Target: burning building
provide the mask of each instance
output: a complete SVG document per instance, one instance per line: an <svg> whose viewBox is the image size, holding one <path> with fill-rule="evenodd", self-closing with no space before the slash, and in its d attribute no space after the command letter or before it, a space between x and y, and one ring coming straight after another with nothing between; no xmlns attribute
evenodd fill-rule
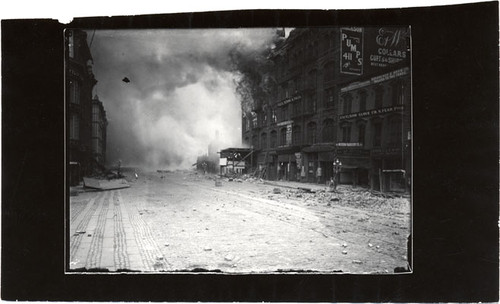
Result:
<svg viewBox="0 0 500 304"><path fill-rule="evenodd" d="M268 59L273 62L274 69L264 80L270 79L275 88L265 95L256 96L250 109L243 112L242 131L243 142L257 154L252 170L265 171L266 179L326 183L335 176L334 163L338 159L341 163L339 182L368 186L377 190L405 190L411 171L411 150L409 145L411 126L411 94L409 47L409 28L303 28L293 30L287 39L273 50Z"/></svg>

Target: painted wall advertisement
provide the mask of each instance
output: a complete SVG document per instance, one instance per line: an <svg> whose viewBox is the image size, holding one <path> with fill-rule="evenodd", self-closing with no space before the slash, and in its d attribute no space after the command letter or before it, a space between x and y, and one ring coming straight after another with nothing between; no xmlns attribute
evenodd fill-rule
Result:
<svg viewBox="0 0 500 304"><path fill-rule="evenodd" d="M378 27L356 28L349 27L340 29L341 61L341 73L348 74L359 75L375 73L383 71L409 63L410 35L410 31L408 27L397 28L393 27Z"/></svg>

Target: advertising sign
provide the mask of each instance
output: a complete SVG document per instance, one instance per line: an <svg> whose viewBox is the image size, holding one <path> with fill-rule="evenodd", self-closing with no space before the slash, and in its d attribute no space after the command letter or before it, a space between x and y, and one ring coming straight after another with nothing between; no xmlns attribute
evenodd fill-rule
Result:
<svg viewBox="0 0 500 304"><path fill-rule="evenodd" d="M365 28L353 27L340 28L340 65L341 73L355 75L369 75L387 71L409 65L410 37L410 31L408 27L367 27Z"/></svg>
<svg viewBox="0 0 500 304"><path fill-rule="evenodd" d="M392 107L387 107L383 108L370 110L361 112L354 113L342 115L339 115L339 119L343 120L344 119L360 118L390 113L395 112L400 112L404 110L403 106L390 106Z"/></svg>
<svg viewBox="0 0 500 304"><path fill-rule="evenodd" d="M356 75L363 75L363 29L356 27L352 27L350 28L343 28L340 30L341 62L341 73Z"/></svg>
<svg viewBox="0 0 500 304"><path fill-rule="evenodd" d="M367 49L369 57L369 66L375 68L387 68L407 60L409 57L409 28L400 28L382 27L380 28L370 28L370 41L368 42Z"/></svg>

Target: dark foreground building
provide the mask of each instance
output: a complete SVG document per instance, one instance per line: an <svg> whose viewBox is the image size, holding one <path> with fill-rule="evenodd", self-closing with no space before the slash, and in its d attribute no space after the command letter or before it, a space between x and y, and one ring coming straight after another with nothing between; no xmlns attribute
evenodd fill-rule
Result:
<svg viewBox="0 0 500 304"><path fill-rule="evenodd" d="M97 82L92 71L93 61L87 41L87 33L81 30L69 30L65 31L67 49L65 61L66 75L66 92L67 154L70 185L78 184L84 176L95 174L104 168L106 145L106 134L107 120L102 102L96 97L92 99L92 91Z"/></svg>
<svg viewBox="0 0 500 304"><path fill-rule="evenodd" d="M251 111L243 114L243 142L254 149L256 155L252 171L259 170L266 179L324 183L328 182L335 176L334 163L337 159L341 164L338 179L340 183L368 186L375 190L388 191L407 191L411 174L411 80L409 38L409 28L303 28L293 30L285 41L274 49L271 58L275 67L273 74L266 76L274 80L276 88L275 93L256 100Z"/></svg>

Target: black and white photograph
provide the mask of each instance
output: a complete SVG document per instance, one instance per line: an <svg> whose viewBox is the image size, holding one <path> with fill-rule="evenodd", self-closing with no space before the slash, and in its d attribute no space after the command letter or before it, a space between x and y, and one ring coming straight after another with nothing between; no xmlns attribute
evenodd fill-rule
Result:
<svg viewBox="0 0 500 304"><path fill-rule="evenodd" d="M356 1L334 3L277 1L176 3L152 1L103 3L92 0L67 2L57 7L47 2L14 2L0 11L1 59L2 162L0 298L4 301L109 302L376 303L497 303L499 298L499 24L498 1L426 4L372 2L354 6ZM13 16L4 17L16 4L21 6Z"/></svg>
<svg viewBox="0 0 500 304"><path fill-rule="evenodd" d="M65 32L67 50L65 59L67 148L68 222L68 272L175 272L280 273L312 272L327 273L386 274L411 273L411 189L412 185L411 108L411 28L379 26L375 27L327 27L273 28L101 30L67 28Z"/></svg>

